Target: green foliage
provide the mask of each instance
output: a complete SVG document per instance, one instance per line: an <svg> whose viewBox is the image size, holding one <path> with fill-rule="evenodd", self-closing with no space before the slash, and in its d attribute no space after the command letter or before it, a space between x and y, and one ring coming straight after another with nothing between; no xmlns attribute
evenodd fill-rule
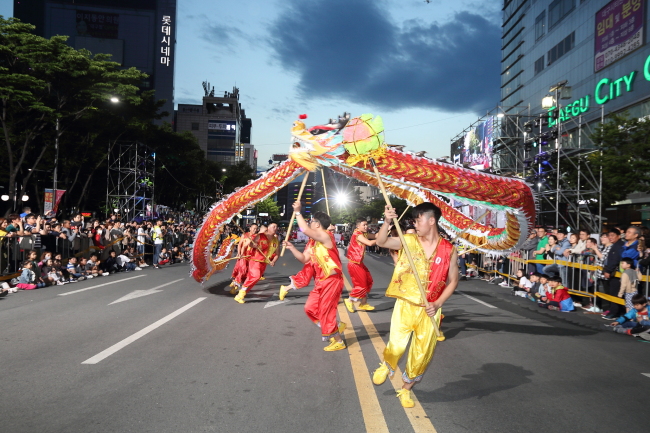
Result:
<svg viewBox="0 0 650 433"><path fill-rule="evenodd" d="M267 217L262 217L266 220L275 221L279 221L280 217L280 209L277 203L273 200L274 199L270 197L260 202L256 205L257 213L267 213L270 215Z"/></svg>
<svg viewBox="0 0 650 433"><path fill-rule="evenodd" d="M593 171L597 171L598 167L602 166L603 174L603 201L605 205L625 199L628 194L635 192L650 192L650 140L650 120L631 119L625 115L613 115L603 124L599 126L591 138L601 151L593 154L589 159Z"/></svg>

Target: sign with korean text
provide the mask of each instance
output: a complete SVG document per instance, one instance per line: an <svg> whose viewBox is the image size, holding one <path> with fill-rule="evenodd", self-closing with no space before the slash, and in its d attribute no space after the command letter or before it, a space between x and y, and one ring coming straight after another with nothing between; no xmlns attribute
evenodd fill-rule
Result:
<svg viewBox="0 0 650 433"><path fill-rule="evenodd" d="M613 0L595 14L595 45L594 68L597 72L638 48L643 44L644 10L644 0Z"/></svg>
<svg viewBox="0 0 650 433"><path fill-rule="evenodd" d="M172 33L171 24L171 16L167 15L163 15L162 20L162 24L161 28L162 38L160 49L160 63L170 67L171 43L171 37Z"/></svg>
<svg viewBox="0 0 650 433"><path fill-rule="evenodd" d="M209 136L231 138L235 139L236 135L236 121L228 121L208 120L208 132Z"/></svg>
<svg viewBox="0 0 650 433"><path fill-rule="evenodd" d="M76 10L76 27L78 36L88 36L97 38L114 39L118 38L119 23L120 19L119 14L92 11Z"/></svg>

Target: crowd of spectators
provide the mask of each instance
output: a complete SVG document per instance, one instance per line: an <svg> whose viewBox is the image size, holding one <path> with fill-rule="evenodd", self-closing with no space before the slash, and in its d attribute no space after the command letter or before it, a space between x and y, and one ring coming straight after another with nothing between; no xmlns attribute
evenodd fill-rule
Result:
<svg viewBox="0 0 650 433"><path fill-rule="evenodd" d="M95 219L86 220L81 214L75 214L69 219L48 218L33 213L27 207L22 214L12 214L5 218L0 218L0 266L2 287L0 297L21 289L31 289L77 282L81 280L108 276L115 273L137 271L147 266L157 267L189 261L192 242L199 220L190 214L168 214L159 219L123 221L119 214L113 214L105 220Z"/></svg>

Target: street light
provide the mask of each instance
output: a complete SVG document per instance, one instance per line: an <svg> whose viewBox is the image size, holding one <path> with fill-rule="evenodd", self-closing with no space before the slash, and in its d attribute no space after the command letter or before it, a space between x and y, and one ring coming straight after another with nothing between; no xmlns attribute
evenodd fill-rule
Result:
<svg viewBox="0 0 650 433"><path fill-rule="evenodd" d="M542 100L542 108L545 109L549 109L553 107L554 107L555 103L554 97L550 95L546 95Z"/></svg>
<svg viewBox="0 0 650 433"><path fill-rule="evenodd" d="M3 195L0 198L3 201L8 201L9 199L9 195L5 195L7 194Z"/></svg>
<svg viewBox="0 0 650 433"><path fill-rule="evenodd" d="M23 195L21 198L23 202L25 202L29 200L29 196L27 195Z"/></svg>

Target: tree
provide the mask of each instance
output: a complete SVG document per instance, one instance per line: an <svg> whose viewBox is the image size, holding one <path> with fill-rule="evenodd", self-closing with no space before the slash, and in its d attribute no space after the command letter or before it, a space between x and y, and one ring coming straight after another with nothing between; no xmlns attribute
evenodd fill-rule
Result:
<svg viewBox="0 0 650 433"><path fill-rule="evenodd" d="M601 152L597 152L591 155L589 161L593 170L597 171L602 165L603 187L603 204L608 205L614 202L625 199L628 194L635 192L650 192L650 142L650 120L642 119L632 119L624 115L614 114L606 122L598 126L591 138Z"/></svg>
<svg viewBox="0 0 650 433"><path fill-rule="evenodd" d="M109 60L110 56L102 54L92 55L88 50L76 50L66 44L67 36L57 36L47 39L31 34L35 27L13 18L5 19L0 16L0 126L3 140L7 149L6 179L10 187L10 196L12 201L23 194L32 174L42 161L45 154L52 149L54 142L72 125L92 110L96 110L112 96L119 96L121 100L134 104L141 102L138 86L146 75L134 68L122 69L119 64ZM13 187L20 173L23 174L21 189L16 195Z"/></svg>
<svg viewBox="0 0 650 433"><path fill-rule="evenodd" d="M268 217L263 217L272 221L279 221L280 217L280 209L274 199L270 197L262 201L257 204L257 211L258 215L261 213L268 213Z"/></svg>

